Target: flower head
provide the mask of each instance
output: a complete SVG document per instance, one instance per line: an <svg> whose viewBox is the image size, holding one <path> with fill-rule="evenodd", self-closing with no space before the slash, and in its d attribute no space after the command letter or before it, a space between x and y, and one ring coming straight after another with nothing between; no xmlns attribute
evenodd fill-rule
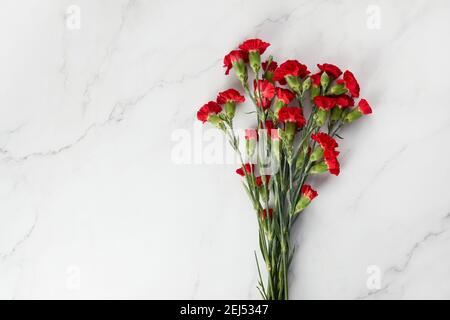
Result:
<svg viewBox="0 0 450 320"><path fill-rule="evenodd" d="M325 171L328 170L331 174L338 175L340 171L340 166L337 157L340 153L335 149L339 146L336 140L327 134L320 131L319 133L311 135L312 140L316 141L320 146L323 150L323 154L324 164L326 166Z"/></svg>
<svg viewBox="0 0 450 320"><path fill-rule="evenodd" d="M229 70L232 68L234 63L239 62L248 62L248 53L242 50L234 50L225 56L223 62L226 69L225 74L227 75L229 74Z"/></svg>
<svg viewBox="0 0 450 320"><path fill-rule="evenodd" d="M334 138L323 132L319 132L316 134L312 134L311 136L312 140L316 141L324 150L335 150L338 146L338 144Z"/></svg>
<svg viewBox="0 0 450 320"><path fill-rule="evenodd" d="M342 74L342 71L336 66L331 64L325 63L323 64L318 64L317 67L321 70L321 74L323 72L325 72L333 78L336 79Z"/></svg>
<svg viewBox="0 0 450 320"><path fill-rule="evenodd" d="M276 95L278 99L278 100L282 101L285 105L289 104L295 97L295 94L291 91L287 89L281 88L276 88Z"/></svg>
<svg viewBox="0 0 450 320"><path fill-rule="evenodd" d="M321 76L322 72L321 72L314 74L310 76L311 80L313 85L318 86L322 85L321 84L320 81L321 83Z"/></svg>
<svg viewBox="0 0 450 320"><path fill-rule="evenodd" d="M304 184L301 189L301 195L309 199L309 201L312 201L318 195L317 191L314 190L310 185Z"/></svg>
<svg viewBox="0 0 450 320"><path fill-rule="evenodd" d="M283 63L275 70L273 80L278 82L283 85L287 83L285 77L288 76L298 77L302 78L309 74L310 73L306 65L301 64L299 61L295 60L288 60Z"/></svg>
<svg viewBox="0 0 450 320"><path fill-rule="evenodd" d="M204 123L208 120L211 115L215 115L221 112L222 111L222 107L214 101L211 101L201 107L197 113L197 119L203 122Z"/></svg>
<svg viewBox="0 0 450 320"><path fill-rule="evenodd" d="M270 44L259 39L254 38L256 39L249 39L245 41L240 45L239 44L239 49L240 49L248 53L250 52L257 51L260 53L258 54L263 54L265 51L270 45Z"/></svg>
<svg viewBox="0 0 450 320"><path fill-rule="evenodd" d="M347 89L353 98L354 97L359 97L360 92L360 88L358 83L352 72L351 72L347 70L347 71L344 72L343 79L338 80L337 83L340 84L344 84Z"/></svg>
<svg viewBox="0 0 450 320"><path fill-rule="evenodd" d="M273 73L276 69L278 65L277 62L273 61L270 62L270 64L268 64L268 61L262 63L262 68L264 72L271 72Z"/></svg>
<svg viewBox="0 0 450 320"><path fill-rule="evenodd" d="M256 81L255 79L254 83L254 87L255 93L259 95L260 92L262 98L270 100L274 97L275 93L275 88L272 83L266 80L259 80L258 82L258 86Z"/></svg>
<svg viewBox="0 0 450 320"><path fill-rule="evenodd" d="M369 104L366 99L361 99L358 104L358 108L360 112L364 115L367 115L372 113L372 110Z"/></svg>
<svg viewBox="0 0 450 320"><path fill-rule="evenodd" d="M321 109L328 110L332 109L336 104L336 102L334 98L333 97L323 96L318 96L314 97L313 101L316 106Z"/></svg>
<svg viewBox="0 0 450 320"><path fill-rule="evenodd" d="M354 106L354 99L351 97L345 94L334 96L335 104L341 108L346 108Z"/></svg>
<svg viewBox="0 0 450 320"><path fill-rule="evenodd" d="M253 164L247 163L242 167L237 169L236 172L237 174L241 176L245 176L246 174L246 173L251 175L254 171L255 169L255 165Z"/></svg>
<svg viewBox="0 0 450 320"><path fill-rule="evenodd" d="M303 126L306 122L304 117L300 108L296 107L282 107L279 112L278 116L278 120L283 123L288 123L288 122L296 124L297 128L299 128Z"/></svg>
<svg viewBox="0 0 450 320"><path fill-rule="evenodd" d="M237 103L241 103L245 101L245 97L240 94L237 90L231 88L231 89L226 90L218 94L216 99L217 103L222 104L229 102Z"/></svg>

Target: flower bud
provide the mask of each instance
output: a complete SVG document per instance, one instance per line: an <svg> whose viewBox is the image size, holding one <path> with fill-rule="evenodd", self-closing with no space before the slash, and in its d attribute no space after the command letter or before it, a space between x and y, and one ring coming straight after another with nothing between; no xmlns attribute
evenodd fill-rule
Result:
<svg viewBox="0 0 450 320"><path fill-rule="evenodd" d="M330 79L327 73L325 72L323 72L320 79L320 82L323 89L325 91L329 84L330 80Z"/></svg>
<svg viewBox="0 0 450 320"><path fill-rule="evenodd" d="M301 189L301 196L295 207L295 212L296 214L304 210L318 194L310 185L303 185Z"/></svg>
<svg viewBox="0 0 450 320"><path fill-rule="evenodd" d="M310 77L309 77L303 82L302 86L303 88L303 92L304 92L310 89L312 84L312 81Z"/></svg>

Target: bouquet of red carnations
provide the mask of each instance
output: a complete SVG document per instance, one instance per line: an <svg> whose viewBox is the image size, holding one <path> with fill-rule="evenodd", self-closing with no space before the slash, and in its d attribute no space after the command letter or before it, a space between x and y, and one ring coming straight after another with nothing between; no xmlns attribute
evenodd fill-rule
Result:
<svg viewBox="0 0 450 320"><path fill-rule="evenodd" d="M338 144L335 138L341 138L339 134L342 127L372 112L367 100L361 98L355 107L355 98L359 97L360 90L358 82L350 71L342 72L337 66L330 64L318 64L319 72L312 74L305 65L296 60L288 60L278 66L271 56L261 64L261 56L271 44L258 39L248 39L224 57L225 75L233 69L243 89L255 106L256 127L245 131L245 148L240 146L240 140L233 125L237 104L245 102L245 97L235 89L229 89L219 93L216 100L207 103L197 112L197 118L204 123L208 122L223 131L239 158L241 166L235 172L244 178L243 184L255 211L259 229L259 239L260 251L266 267L267 281L263 281L257 256L255 255L259 278L257 287L264 299L279 300L289 299L288 280L288 271L295 251L290 239L291 229L299 216L317 195L316 191L306 183L309 176L328 172L337 176L340 171ZM252 72L253 83L252 90L249 84L249 68Z"/></svg>

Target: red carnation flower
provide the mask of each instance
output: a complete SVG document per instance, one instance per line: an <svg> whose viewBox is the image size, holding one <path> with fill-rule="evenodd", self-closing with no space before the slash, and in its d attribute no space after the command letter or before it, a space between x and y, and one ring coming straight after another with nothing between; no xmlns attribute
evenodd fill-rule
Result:
<svg viewBox="0 0 450 320"><path fill-rule="evenodd" d="M312 84L316 86L320 86L321 82L321 76L322 72L317 73L310 76L312 83Z"/></svg>
<svg viewBox="0 0 450 320"><path fill-rule="evenodd" d="M256 80L254 80L254 87L255 93L261 94L261 97L266 99L270 100L274 97L275 93L275 88L273 84L266 80L260 80L258 81L259 87L259 91L258 93L258 88L256 82Z"/></svg>
<svg viewBox="0 0 450 320"><path fill-rule="evenodd" d="M302 127L306 122L304 117L303 116L301 109L297 107L282 107L279 112L278 116L278 120L283 123L289 122L297 124L297 128L298 128Z"/></svg>
<svg viewBox="0 0 450 320"><path fill-rule="evenodd" d="M353 74L349 71L348 70L344 72L343 79L340 80L336 83L340 84L344 84L345 86L348 90L352 97L359 97L360 92L360 88L358 83L356 79Z"/></svg>
<svg viewBox="0 0 450 320"><path fill-rule="evenodd" d="M262 55L265 51L270 45L270 44L259 39L250 39L245 41L238 47L242 50L248 53L248 52L257 51Z"/></svg>
<svg viewBox="0 0 450 320"><path fill-rule="evenodd" d="M248 62L248 53L242 50L234 50L227 54L224 58L223 62L226 69L226 70L225 74L228 75L229 74L229 70L233 67L233 63L240 61Z"/></svg>
<svg viewBox="0 0 450 320"><path fill-rule="evenodd" d="M270 65L268 65L268 61L262 63L262 67L263 71L268 72L274 72L278 65L277 62L273 61L271 61Z"/></svg>
<svg viewBox="0 0 450 320"><path fill-rule="evenodd" d="M336 140L327 134L322 132L318 132L320 133L310 135L312 136L310 137L319 144L324 150L323 158L328 170L331 174L338 175L340 171L340 165L337 159L339 152L335 150L338 146Z"/></svg>
<svg viewBox="0 0 450 320"><path fill-rule="evenodd" d="M271 176L269 175L263 175L265 176L260 176L256 177L255 182L258 187L261 187L263 184L263 177L265 180L266 185L268 185L270 181Z"/></svg>
<svg viewBox="0 0 450 320"><path fill-rule="evenodd" d="M317 198L318 193L309 185L306 184L302 186L301 191L302 195L309 199L311 202L316 196Z"/></svg>
<svg viewBox="0 0 450 320"><path fill-rule="evenodd" d="M342 72L337 66L330 64L325 63L323 64L319 64L317 65L321 72L325 72L333 78L336 79L342 74Z"/></svg>
<svg viewBox="0 0 450 320"><path fill-rule="evenodd" d="M372 110L369 104L366 99L361 99L358 104L358 108L359 110L363 115L367 115L372 113Z"/></svg>
<svg viewBox="0 0 450 320"><path fill-rule="evenodd" d="M308 69L307 70L307 66L302 64L296 60L287 60L287 61L281 64L274 72L274 76L273 80L278 82L283 85L286 84L285 76L291 76L298 77L302 78L306 76L310 73Z"/></svg>
<svg viewBox="0 0 450 320"><path fill-rule="evenodd" d="M245 97L240 94L237 90L230 88L232 89L229 89L219 93L216 100L218 104L224 104L228 102L239 103L241 103L245 101Z"/></svg>
<svg viewBox="0 0 450 320"><path fill-rule="evenodd" d="M245 173L249 174L251 174L253 173L255 169L255 165L253 164L247 163L242 167L237 169L236 172L237 174L241 176L245 176ZM244 171L245 168L245 172Z"/></svg>
<svg viewBox="0 0 450 320"><path fill-rule="evenodd" d="M263 220L268 217L271 218L272 218L273 213L273 209L271 208L268 209L260 210L260 215L262 220Z"/></svg>
<svg viewBox="0 0 450 320"><path fill-rule="evenodd" d="M222 111L222 107L214 101L211 101L201 107L197 113L197 118L204 123L209 120L207 118L211 115L220 113Z"/></svg>
<svg viewBox="0 0 450 320"><path fill-rule="evenodd" d="M335 100L335 104L342 108L346 108L354 106L354 99L347 95L343 94L334 97Z"/></svg>
<svg viewBox="0 0 450 320"><path fill-rule="evenodd" d="M291 91L287 89L281 88L276 88L276 94L279 100L280 100L285 104L287 105L288 104L295 98L295 94Z"/></svg>
<svg viewBox="0 0 450 320"><path fill-rule="evenodd" d="M323 132L319 132L316 134L312 134L311 136L312 140L316 141L324 150L332 150L334 151L338 146L338 144L334 138L333 138L329 135Z"/></svg>
<svg viewBox="0 0 450 320"><path fill-rule="evenodd" d="M331 150L325 150L324 153L324 157L325 163L327 166L330 173L335 175L338 176L340 172L340 165L337 159L337 154L339 154L338 152L334 152Z"/></svg>
<svg viewBox="0 0 450 320"><path fill-rule="evenodd" d="M313 100L314 104L319 108L326 110L329 110L333 108L336 104L335 100L333 97L321 96L315 96Z"/></svg>

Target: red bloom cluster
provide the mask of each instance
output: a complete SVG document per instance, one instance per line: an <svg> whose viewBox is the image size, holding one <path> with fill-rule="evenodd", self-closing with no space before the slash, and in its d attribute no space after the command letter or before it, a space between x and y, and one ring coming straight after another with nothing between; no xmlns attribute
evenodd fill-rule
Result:
<svg viewBox="0 0 450 320"><path fill-rule="evenodd" d="M339 77L342 73L342 71L336 66L331 64L325 63L323 64L318 64L317 67L321 70L320 75L324 72L325 72L330 76L335 79L339 78ZM319 78L320 80L320 77Z"/></svg>
<svg viewBox="0 0 450 320"><path fill-rule="evenodd" d="M259 39L249 39L245 41L240 45L239 44L239 49L240 49L248 53L248 52L257 51L262 55L265 51L270 45L270 44Z"/></svg>
<svg viewBox="0 0 450 320"><path fill-rule="evenodd" d="M335 175L339 175L340 171L340 165L337 159L339 153L336 149L338 146L338 144L334 138L323 132L319 132L319 133L311 135L311 138L315 141L321 146L324 151L323 157L326 164L330 173Z"/></svg>
<svg viewBox="0 0 450 320"><path fill-rule="evenodd" d="M343 79L338 80L337 83L345 85L352 97L358 98L360 93L360 88L358 83L352 72L351 72L347 70L347 71L344 72Z"/></svg>
<svg viewBox="0 0 450 320"><path fill-rule="evenodd" d="M206 104L200 108L200 109L197 113L197 119L203 122L204 124L207 120L208 122L208 117L211 115L220 113L222 111L222 107L214 101L211 101Z"/></svg>
<svg viewBox="0 0 450 320"><path fill-rule="evenodd" d="M372 113L372 110L369 104L366 99L361 99L358 104L358 108L360 112L364 115L367 115Z"/></svg>
<svg viewBox="0 0 450 320"><path fill-rule="evenodd" d="M311 201L318 195L317 191L314 190L310 185L304 184L301 189L301 194L307 198Z"/></svg>
<svg viewBox="0 0 450 320"><path fill-rule="evenodd" d="M248 62L248 54L246 51L240 50L234 50L225 56L223 62L226 69L225 74L227 75L229 74L229 70L233 67L233 63L240 61Z"/></svg>
<svg viewBox="0 0 450 320"><path fill-rule="evenodd" d="M306 122L304 117L300 108L296 107L282 107L279 112L278 116L278 120L283 123L289 122L297 124L297 128L298 128L302 127Z"/></svg>
<svg viewBox="0 0 450 320"><path fill-rule="evenodd" d="M296 60L288 60L283 63L274 71L274 75L273 80L278 82L283 85L286 84L285 76L291 76L298 77L302 78L308 75L310 72L307 68L307 66L303 64Z"/></svg>
<svg viewBox="0 0 450 320"><path fill-rule="evenodd" d="M323 96L318 96L314 97L313 101L316 106L321 109L328 110L332 109L336 104L335 105L335 100L333 97Z"/></svg>
<svg viewBox="0 0 450 320"><path fill-rule="evenodd" d="M216 99L217 103L222 104L224 104L228 102L238 103L242 103L245 101L245 97L240 94L237 90L231 88L231 89L226 90L218 94Z"/></svg>
<svg viewBox="0 0 450 320"><path fill-rule="evenodd" d="M275 88L272 83L266 80L259 80L257 85L256 79L254 82L254 91L255 97L257 97L261 94L261 100L258 98L257 99L258 106L264 108L262 109L266 109L270 107L271 100L272 100L275 95Z"/></svg>
<svg viewBox="0 0 450 320"><path fill-rule="evenodd" d="M247 163L242 167L237 169L236 172L237 174L241 176L245 176L247 172L247 174L251 174L253 173L255 169L255 165L253 164Z"/></svg>
<svg viewBox="0 0 450 320"><path fill-rule="evenodd" d="M268 61L262 63L262 67L263 71L268 72L274 72L276 69L278 65L277 62L273 61L270 62L270 64L268 64Z"/></svg>
<svg viewBox="0 0 450 320"><path fill-rule="evenodd" d="M318 96L314 97L313 101L315 105L319 108L326 110L330 110L331 109L336 105L342 108L346 108L354 106L354 102L353 98L347 95L343 94L342 95L334 96Z"/></svg>
<svg viewBox="0 0 450 320"><path fill-rule="evenodd" d="M287 89L281 88L276 88L276 92L277 98L285 104L287 105L288 104L295 98L295 94L291 91Z"/></svg>

